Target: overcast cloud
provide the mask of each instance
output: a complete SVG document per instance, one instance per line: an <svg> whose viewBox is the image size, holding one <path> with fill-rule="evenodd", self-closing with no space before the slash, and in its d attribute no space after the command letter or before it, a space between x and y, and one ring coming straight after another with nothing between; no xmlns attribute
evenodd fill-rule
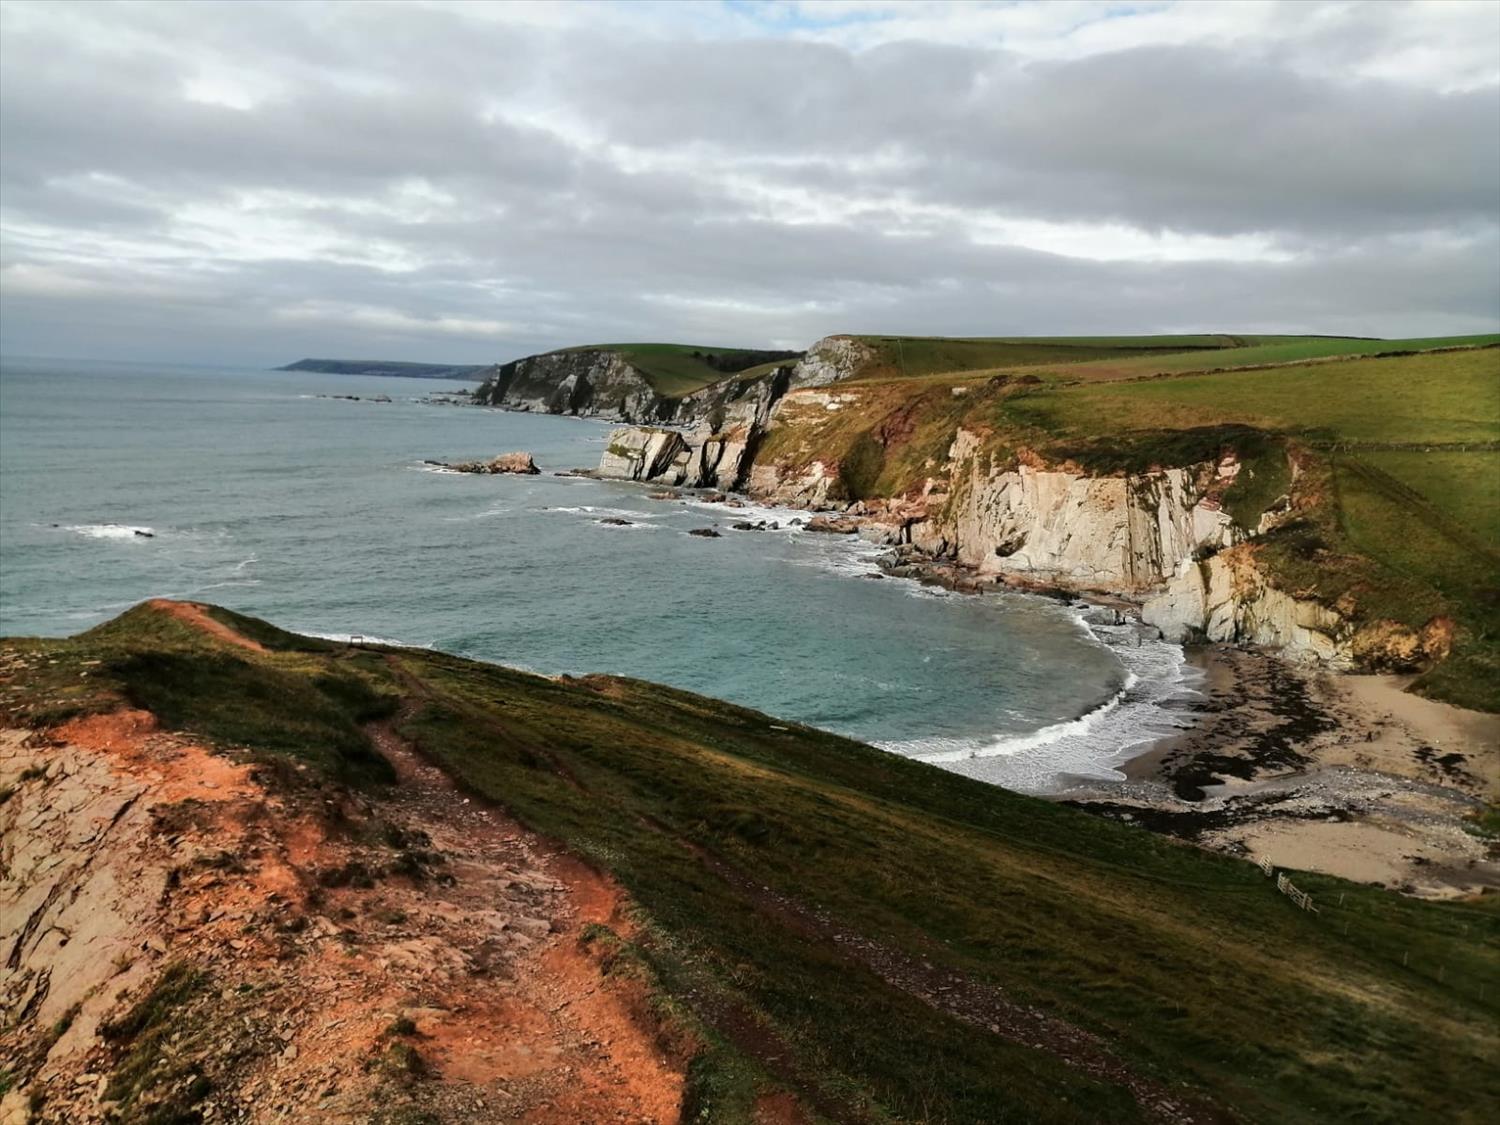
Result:
<svg viewBox="0 0 1500 1125"><path fill-rule="evenodd" d="M75 3L0 3L0 348L4 353L270 364L308 354L488 362L578 342L657 339L792 347L837 330L978 335L1255 330L1433 336L1500 330L1500 4L1407 2L934 4L855 0L808 3Z"/></svg>

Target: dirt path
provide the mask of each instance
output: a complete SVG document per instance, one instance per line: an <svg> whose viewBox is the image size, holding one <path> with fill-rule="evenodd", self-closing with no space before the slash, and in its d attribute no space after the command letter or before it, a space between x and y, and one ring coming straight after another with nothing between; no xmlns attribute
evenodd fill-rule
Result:
<svg viewBox="0 0 1500 1125"><path fill-rule="evenodd" d="M253 651L264 652L264 646L210 616L203 605L190 602L157 598L146 603L150 608L166 613L227 643Z"/></svg>
<svg viewBox="0 0 1500 1125"><path fill-rule="evenodd" d="M503 1013L491 1013L466 1005L471 1015L434 1026L431 1033L437 1068L471 1081L526 1081L516 1088L507 1119L564 1123L618 1120L676 1122L682 1098L682 1072L658 1050L649 1031L633 1017L629 992L605 986L599 967L576 941L582 927L599 922L628 937L632 928L621 914L623 897L618 887L586 865L546 844L492 805L464 795L443 771L425 761L393 731L396 719L367 728L376 745L396 769L400 783L389 804L412 823L424 825L436 849L456 856L451 900L461 908L481 910L488 906L485 881L474 877L475 865L512 873L527 872L553 890L548 930L551 935L516 971Z"/></svg>

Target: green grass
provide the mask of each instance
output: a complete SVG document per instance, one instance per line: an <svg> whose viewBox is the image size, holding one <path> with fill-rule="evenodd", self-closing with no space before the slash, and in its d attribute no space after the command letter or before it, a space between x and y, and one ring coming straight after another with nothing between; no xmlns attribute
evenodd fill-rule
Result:
<svg viewBox="0 0 1500 1125"><path fill-rule="evenodd" d="M1492 346L1500 342L1500 334L1457 337L1394 339L1371 339L1324 337L1250 337L1247 345L1219 350L1146 355L1057 368L1057 373L1073 379L1092 380L1111 380L1293 363L1310 360L1333 360L1339 357L1371 356L1385 353L1420 352L1442 349Z"/></svg>
<svg viewBox="0 0 1500 1125"><path fill-rule="evenodd" d="M307 718L307 745L287 746L288 703L257 692L267 674L303 679L305 692L325 697L327 678L358 674L378 697L402 690L419 706L401 730L472 792L499 801L522 820L608 871L628 890L642 925L631 953L661 999L702 1028L713 1050L694 1059L705 1095L728 1109L709 1120L743 1120L749 1090L785 1086L826 1117L851 1120L1132 1122L1142 1117L1126 1090L1063 1065L1053 1054L955 1019L875 974L854 951L874 941L901 959L958 975L1090 1030L1137 1071L1251 1121L1476 1121L1500 1093L1493 1057L1500 1048L1500 906L1429 904L1334 880L1298 876L1325 906L1342 895L1351 933L1325 916L1300 913L1252 866L1046 802L1024 797L821 732L655 684L607 677L554 680L428 652L273 651L242 656L206 639L183 640L143 610L132 617L74 640L20 643L22 653L59 661L22 673L19 691L46 696L107 642L114 658L90 689L105 698L126 689L114 670L179 649L225 657L215 676L184 681L176 702L188 712L243 711L234 729L262 740L265 751L313 761L319 719ZM835 943L805 920L815 915L849 939Z"/></svg>
<svg viewBox="0 0 1500 1125"><path fill-rule="evenodd" d="M116 1119L137 1125L187 1125L204 1120L196 1105L211 1089L211 1082L196 1059L182 1057L183 1048L204 1036L201 1018L187 1019L185 1012L195 999L202 1000L210 983L204 973L181 961L168 966L150 990L116 1021L100 1026L101 1037L117 1046L122 1054L108 1081L105 1098L117 1104Z"/></svg>
<svg viewBox="0 0 1500 1125"><path fill-rule="evenodd" d="M1500 335L1386 340L1343 337L1289 336L1169 335L1165 336L948 338L877 336L856 337L874 350L876 358L855 375L856 379L937 378L1028 372L1073 381L1102 381L1281 364L1312 360L1500 344Z"/></svg>
<svg viewBox="0 0 1500 1125"><path fill-rule="evenodd" d="M1102 361L1222 348L1228 338L1211 336L1085 337L1019 337L965 338L866 336L855 337L874 351L876 359L857 374L862 378L907 378L982 370Z"/></svg>
<svg viewBox="0 0 1500 1125"><path fill-rule="evenodd" d="M1500 451L1489 450L1464 452L1422 451L1371 451L1359 452L1358 459L1393 477L1419 494L1448 518L1491 548L1500 549Z"/></svg>
<svg viewBox="0 0 1500 1125"><path fill-rule="evenodd" d="M566 352L585 351L604 351L617 352L644 376L658 393L667 398L678 398L730 378L748 378L766 374L792 359L768 360L770 353L760 350L702 345L658 343L595 344L561 350ZM728 369L724 370L703 361L705 356L728 357Z"/></svg>
<svg viewBox="0 0 1500 1125"><path fill-rule="evenodd" d="M70 657L66 665L44 665L32 672L32 696L12 711L22 723L47 724L122 704L151 710L166 725L198 734L222 744L293 757L350 782L388 781L392 776L388 762L373 751L360 725L393 712L396 696L381 691L342 646L285 632L251 618L212 606L211 615L280 650L278 661L262 660L242 649L225 647L173 616L142 605L65 643ZM36 651L46 651L54 642L20 642Z"/></svg>
<svg viewBox="0 0 1500 1125"><path fill-rule="evenodd" d="M1033 421L1052 433L1090 437L1140 429L1176 429L1210 424L1243 423L1311 440L1392 443L1486 442L1500 440L1500 348L1456 352L1199 375L1122 384L1085 385L1040 392L1028 397L1024 407Z"/></svg>

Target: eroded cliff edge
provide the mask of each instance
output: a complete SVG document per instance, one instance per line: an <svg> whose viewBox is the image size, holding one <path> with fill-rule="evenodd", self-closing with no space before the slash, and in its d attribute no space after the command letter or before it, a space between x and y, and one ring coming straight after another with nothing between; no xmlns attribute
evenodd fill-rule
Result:
<svg viewBox="0 0 1500 1125"><path fill-rule="evenodd" d="M597 472L602 476L684 487L739 489L760 503L846 513L864 538L893 546L892 564L908 573L940 573L961 586L1010 585L1125 598L1138 605L1142 620L1170 640L1226 642L1271 647L1290 658L1349 670L1421 672L1447 657L1455 635L1455 622L1436 599L1417 620L1391 617L1363 593L1373 579L1362 577L1340 596L1287 582L1299 569L1333 563L1348 568L1353 557L1320 540L1316 530L1327 521L1328 467L1315 451L1273 433L1240 424L1115 436L1092 443L1059 443L1023 420L1029 396L1044 390L1039 380L1002 375L935 386L826 378L830 361L848 360L850 349L822 340L778 387L732 404L714 424L639 427L615 431Z"/></svg>

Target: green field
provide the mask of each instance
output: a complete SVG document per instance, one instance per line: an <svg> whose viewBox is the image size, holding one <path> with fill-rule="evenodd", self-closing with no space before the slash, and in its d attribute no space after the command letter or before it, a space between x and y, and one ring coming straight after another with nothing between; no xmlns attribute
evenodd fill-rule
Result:
<svg viewBox="0 0 1500 1125"><path fill-rule="evenodd" d="M1394 477L1419 494L1443 514L1492 549L1500 549L1500 459L1491 451L1454 452L1409 450L1390 451L1366 450L1358 454L1359 460Z"/></svg>
<svg viewBox="0 0 1500 1125"><path fill-rule="evenodd" d="M855 375L860 380L1012 373L1019 371L1069 380L1109 381L1150 376L1283 364L1307 360L1500 344L1500 335L1399 339L1305 336L1159 335L1155 336L946 338L857 336L876 351L877 359Z"/></svg>
<svg viewBox="0 0 1500 1125"><path fill-rule="evenodd" d="M1249 346L1228 348L1213 352L1183 353L1171 355L1149 355L1123 360L1059 368L1059 373L1071 378L1094 379L1119 379L1199 371L1296 363L1300 361L1414 351L1420 352L1451 348L1492 346L1500 342L1500 334L1479 336L1372 340L1366 339L1310 337L1252 337Z"/></svg>
<svg viewBox="0 0 1500 1125"><path fill-rule="evenodd" d="M659 343L629 343L592 345L559 349L563 352L605 351L618 353L646 378L656 392L666 398L678 398L729 378L755 377L767 373L788 360L766 362L769 354L763 350L703 345ZM706 356L728 358L727 370L703 361Z"/></svg>
<svg viewBox="0 0 1500 1125"><path fill-rule="evenodd" d="M756 1094L788 1088L818 1121L1092 1122L1145 1120L1124 1073L1227 1119L1271 1122L1481 1120L1500 1096L1500 903L1429 904L1329 878L1298 875L1325 913L1300 912L1254 866L703 697L613 676L553 680L421 650L347 649L295 636L218 609L213 615L272 647L265 655L232 648L145 606L109 624L72 640L7 642L48 656L4 693L10 719L33 723L124 702L158 707L176 724L265 756L291 755L378 790L383 774L355 742L367 715L391 713L404 695L399 730L465 785L614 875L633 897L644 935L628 952L670 1007L699 1027L703 1044L689 1071L689 1121L749 1122ZM1072 1067L1064 1027L1094 1035L1106 1067ZM1043 1012L1046 1031L1025 1022ZM213 669L184 679L183 667Z"/></svg>
<svg viewBox="0 0 1500 1125"><path fill-rule="evenodd" d="M1233 345L1230 337L1211 336L938 338L934 337L858 336L875 354L875 360L856 374L858 378L907 378L1001 368L1108 361L1189 352L1212 351Z"/></svg>
<svg viewBox="0 0 1500 1125"><path fill-rule="evenodd" d="M1053 434L1083 437L1154 428L1173 429L1229 423L1254 425L1313 441L1392 443L1473 443L1500 440L1500 349L1481 349L1379 359L1358 359L1116 384L1085 385L1044 390L1013 401L1014 410Z"/></svg>

